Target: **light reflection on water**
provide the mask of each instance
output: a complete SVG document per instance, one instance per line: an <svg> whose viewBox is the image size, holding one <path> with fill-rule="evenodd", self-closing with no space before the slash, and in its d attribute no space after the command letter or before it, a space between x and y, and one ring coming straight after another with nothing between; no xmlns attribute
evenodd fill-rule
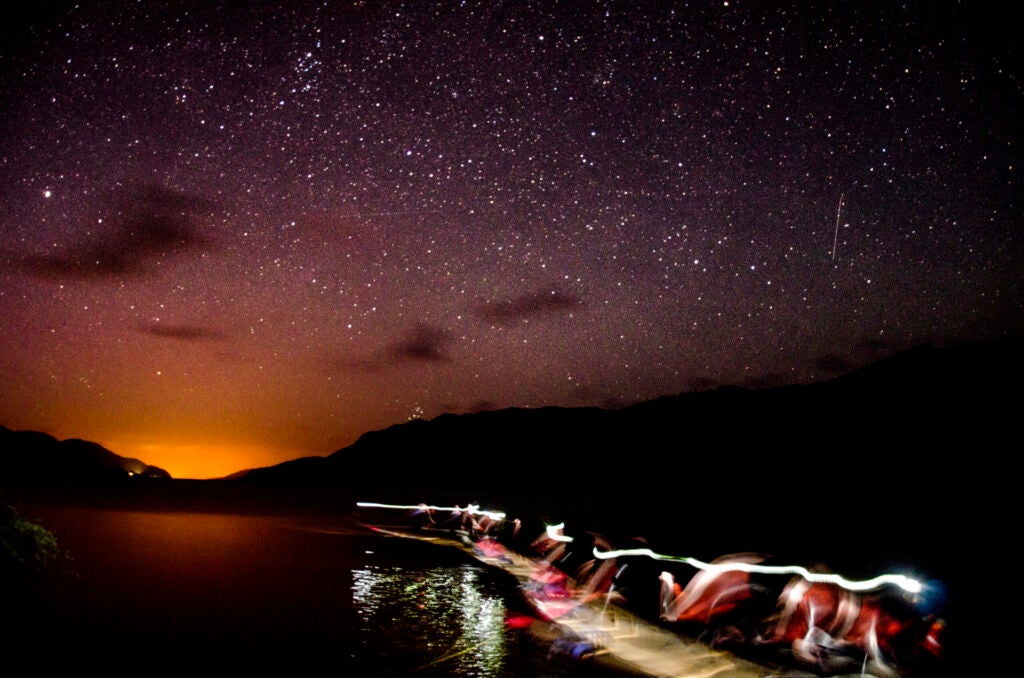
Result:
<svg viewBox="0 0 1024 678"><path fill-rule="evenodd" d="M450 550L409 541L368 535L342 521L208 513L156 512L38 505L29 513L41 521L73 557L67 578L58 572L46 597L51 612L38 629L25 629L26 640L57 638L79 662L101 661L115 637L121 654L156 655L186 664L215 658L235 668L242 663L263 668L269 663L285 662L296 671L326 661L355 665L357 675L476 676L482 678L566 676L562 667L547 661L547 646L504 624L508 613L521 614L514 582Z"/></svg>
<svg viewBox="0 0 1024 678"><path fill-rule="evenodd" d="M491 578L484 576L478 567L467 564L457 566L413 568L384 564L353 570L352 596L359 627L356 631L358 645L367 659L387 655L392 663L396 658L418 664L409 668L420 671L483 677L501 676L508 654L505 625L506 606Z"/></svg>

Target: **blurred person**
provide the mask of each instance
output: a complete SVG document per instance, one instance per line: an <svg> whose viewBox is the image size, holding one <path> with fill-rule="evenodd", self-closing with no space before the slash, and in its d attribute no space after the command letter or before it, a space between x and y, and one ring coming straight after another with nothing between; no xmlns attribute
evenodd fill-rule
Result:
<svg viewBox="0 0 1024 678"><path fill-rule="evenodd" d="M695 622L711 626L742 607L745 602L753 598L764 590L753 582L749 573L738 569L723 569L718 567L707 570L698 570L683 589L670 572L661 572L661 618L666 621ZM737 554L718 558L710 564L718 566L734 563L751 564L763 562L764 557L756 554Z"/></svg>
<svg viewBox="0 0 1024 678"><path fill-rule="evenodd" d="M932 614L923 614L904 592L894 593L885 591L855 592L831 582L812 582L802 577L794 577L786 586L779 598L776 613L768 620L762 642L788 647L794 659L825 673L837 673L868 665L874 674L882 676L898 676L902 665L934 665L942 656L941 638L943 623Z"/></svg>

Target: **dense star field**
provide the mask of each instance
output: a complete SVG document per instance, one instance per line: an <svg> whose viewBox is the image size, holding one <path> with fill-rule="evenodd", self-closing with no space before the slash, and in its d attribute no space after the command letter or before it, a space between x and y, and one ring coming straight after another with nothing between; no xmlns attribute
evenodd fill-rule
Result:
<svg viewBox="0 0 1024 678"><path fill-rule="evenodd" d="M1021 333L1023 320L1019 40L996 9L961 3L756 3L730 2L550 2L46 3L24 15L4 8L0 66L0 425L93 440L184 477L209 477L338 449L364 433L412 418L507 407L616 405L725 384L764 386L824 379L914 345Z"/></svg>

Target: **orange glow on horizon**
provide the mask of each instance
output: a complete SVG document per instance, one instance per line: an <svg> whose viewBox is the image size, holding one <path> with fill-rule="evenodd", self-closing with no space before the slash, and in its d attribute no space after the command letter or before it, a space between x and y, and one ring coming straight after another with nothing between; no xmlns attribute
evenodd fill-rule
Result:
<svg viewBox="0 0 1024 678"><path fill-rule="evenodd" d="M146 463L166 470L175 479L211 479L222 478L242 470L271 466L310 454L294 450L267 447L246 443L216 443L196 442L148 443L124 443L104 446L121 456L137 458Z"/></svg>
<svg viewBox="0 0 1024 678"><path fill-rule="evenodd" d="M249 469L268 467L305 457L318 456L324 457L353 443L363 431L382 427L386 422L353 420L345 422L351 429L340 432L331 425L323 428L275 426L273 422L247 423L234 427L218 422L194 421L182 416L165 416L157 424L143 419L136 426L126 427L118 416L116 421L107 421L108 411L69 410L59 421L38 421L29 416L13 416L0 423L12 431L37 431L60 441L78 439L98 444L116 455L165 470L175 479L218 479Z"/></svg>

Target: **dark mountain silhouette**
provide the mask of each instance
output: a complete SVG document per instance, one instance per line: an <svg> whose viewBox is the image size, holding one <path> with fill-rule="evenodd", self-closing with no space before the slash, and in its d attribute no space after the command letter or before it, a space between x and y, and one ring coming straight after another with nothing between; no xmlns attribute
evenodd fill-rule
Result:
<svg viewBox="0 0 1024 678"><path fill-rule="evenodd" d="M37 484L41 485L56 482L94 482L113 481L133 476L170 479L168 472L158 467L149 465L137 459L122 457L96 443L78 439L59 440L45 433L33 431L16 431L0 426L0 486L15 483Z"/></svg>
<svg viewBox="0 0 1024 678"><path fill-rule="evenodd" d="M598 487L636 498L683 498L704 504L744 497L743 505L752 507L766 495L816 506L830 496L839 505L846 492L925 507L956 484L978 483L1006 459L1000 454L1017 414L1024 356L1020 339L978 341L950 347L921 346L826 382L753 390L733 386L666 397L616 410L593 408L510 409L415 420L363 435L354 444L325 457L309 457L235 474L234 482L321 485L408 495L413 491L546 494L561 493L592 495Z"/></svg>
<svg viewBox="0 0 1024 678"><path fill-rule="evenodd" d="M1024 340L1016 338L973 342L947 347L921 346L825 382L752 390L735 386L669 396L615 410L594 407L509 409L416 420L364 434L352 445L327 456L304 457L273 466L239 471L226 480L231 484L328 488L409 496L420 491L481 496L503 493L577 496L602 488L649 503L681 497L704 504L743 496L751 506L761 497L835 492L832 479L846 487L901 499L904 504L927 503L954 483L964 487L1007 481L1015 453L1005 454L1017 437L1015 426L1024 361ZM16 482L94 481L135 476L170 478L165 470L114 453L95 443L74 439L59 441L44 433L0 428L0 485Z"/></svg>

